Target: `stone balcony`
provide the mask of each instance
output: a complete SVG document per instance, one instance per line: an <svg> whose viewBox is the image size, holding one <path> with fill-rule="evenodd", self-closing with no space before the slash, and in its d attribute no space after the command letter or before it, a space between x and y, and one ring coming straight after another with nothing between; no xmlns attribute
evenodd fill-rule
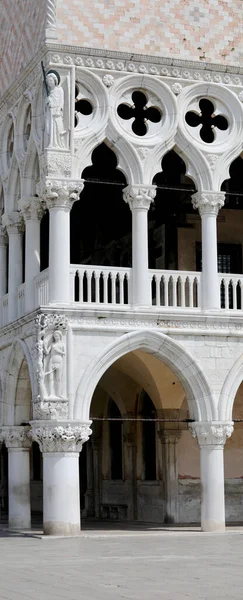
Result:
<svg viewBox="0 0 243 600"><path fill-rule="evenodd" d="M132 268L85 265L70 265L70 289L69 298L70 306L85 309L106 307L127 310L131 310L134 305L132 301ZM151 304L148 310L157 311L183 310L183 314L199 313L202 309L202 272L149 269L149 280ZM222 311L233 311L238 313L243 310L243 275L218 273L218 280ZM33 290L33 309L49 305L49 268L35 276ZM18 288L17 301L17 313L18 319L29 312L26 308L26 284L22 283ZM9 323L8 293L1 299L1 327Z"/></svg>

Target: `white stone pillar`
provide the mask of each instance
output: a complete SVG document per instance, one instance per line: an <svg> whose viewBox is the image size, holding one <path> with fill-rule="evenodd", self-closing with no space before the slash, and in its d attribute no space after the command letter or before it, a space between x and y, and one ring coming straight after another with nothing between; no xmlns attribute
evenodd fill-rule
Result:
<svg viewBox="0 0 243 600"><path fill-rule="evenodd" d="M28 312L34 310L35 306L35 298L34 279L40 271L40 222L43 212L40 200L36 197L22 198L18 203L18 207L22 214L25 221L25 311Z"/></svg>
<svg viewBox="0 0 243 600"><path fill-rule="evenodd" d="M126 187L123 191L124 199L129 205L132 212L132 301L135 306L146 307L151 305L151 283L149 279L148 264L148 211L151 203L154 199L156 194L156 186L150 185L136 185L134 184Z"/></svg>
<svg viewBox="0 0 243 600"><path fill-rule="evenodd" d="M30 453L31 441L28 428L19 426L8 428L3 428L1 435L8 450L8 484L9 506L9 527L13 529L29 529L31 525L30 492Z"/></svg>
<svg viewBox="0 0 243 600"><path fill-rule="evenodd" d="M7 237L6 232L3 226L1 224L0 226L0 298L2 298L7 292Z"/></svg>
<svg viewBox="0 0 243 600"><path fill-rule="evenodd" d="M37 185L37 189L38 193L45 201L50 214L49 251L49 299L50 303L68 303L70 299L70 211L75 200L78 200L84 185L82 180L74 181L63 179L53 180L49 179Z"/></svg>
<svg viewBox="0 0 243 600"><path fill-rule="evenodd" d="M38 442L43 454L43 524L44 534L49 535L54 535L71 536L80 534L80 505L79 482L79 452L81 451L83 443L88 440L91 431L88 423L62 422L49 422L37 421L32 423L32 436L33 440Z"/></svg>
<svg viewBox="0 0 243 600"><path fill-rule="evenodd" d="M128 520L137 520L137 488L136 465L137 442L136 438L135 415L132 413L128 413L129 418L134 418L134 421L130 421L124 422L124 431L123 435L124 451L124 478L126 482L128 493Z"/></svg>
<svg viewBox="0 0 243 600"><path fill-rule="evenodd" d="M199 192L193 195L192 201L194 209L198 209L201 217L202 235L202 307L208 309L216 309L220 308L220 289L218 273L217 244L217 217L219 210L224 204L225 192L220 192L205 191L203 192Z"/></svg>
<svg viewBox="0 0 243 600"><path fill-rule="evenodd" d="M208 423L201 423L197 422L190 425L193 436L197 437L200 448L201 489L201 527L202 531L210 532L215 531L225 531L225 508L224 485L224 446L227 438L230 437L233 431L233 422L225 423L218 422Z"/></svg>
<svg viewBox="0 0 243 600"><path fill-rule="evenodd" d="M95 435L93 434L91 438L92 447L93 451L93 458L94 480L94 513L96 518L100 518L100 481L101 475L100 470L100 456L101 442L101 438L99 434Z"/></svg>
<svg viewBox="0 0 243 600"><path fill-rule="evenodd" d="M18 310L17 299L18 287L22 284L23 274L23 254L22 235L24 230L22 217L20 213L16 211L8 214L4 214L2 218L2 224L6 227L9 239L8 275L8 317L9 323L17 318Z"/></svg>
<svg viewBox="0 0 243 600"><path fill-rule="evenodd" d="M180 436L180 431L177 429L160 429L158 432L162 445L162 468L163 474L164 496L164 523L178 523L179 519L178 474L178 443Z"/></svg>

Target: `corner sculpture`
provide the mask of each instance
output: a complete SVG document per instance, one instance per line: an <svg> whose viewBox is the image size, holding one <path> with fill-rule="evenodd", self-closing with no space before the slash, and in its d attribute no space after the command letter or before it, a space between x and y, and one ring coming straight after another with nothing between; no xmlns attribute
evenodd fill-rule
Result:
<svg viewBox="0 0 243 600"><path fill-rule="evenodd" d="M65 336L67 329L67 323L66 319L59 315L49 315L41 314L36 318L37 336L37 340L35 348L36 357L38 393L34 403L34 418L46 418L50 419L67 418L68 414L68 401L64 391L64 369L65 363L64 359L66 354L65 343Z"/></svg>
<svg viewBox="0 0 243 600"><path fill-rule="evenodd" d="M42 68L45 88L46 92L45 107L45 147L51 149L67 149L67 132L64 125L64 91L61 85L61 81L60 74L55 70L51 70L46 73L42 62Z"/></svg>

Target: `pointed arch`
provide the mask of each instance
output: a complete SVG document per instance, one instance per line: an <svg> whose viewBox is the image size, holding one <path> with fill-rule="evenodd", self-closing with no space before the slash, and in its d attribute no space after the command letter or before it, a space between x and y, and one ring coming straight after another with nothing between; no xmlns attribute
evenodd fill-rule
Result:
<svg viewBox="0 0 243 600"><path fill-rule="evenodd" d="M216 409L210 388L204 375L199 365L183 346L179 343L173 340L165 334L145 329L141 331L129 333L122 336L111 344L97 356L96 355L82 377L77 390L74 409L74 419L89 420L90 405L94 391L100 379L107 369L117 360L124 355L135 350L140 349L155 356L173 371L177 376L184 389L187 399L191 418L200 421L214 420L217 418Z"/></svg>
<svg viewBox="0 0 243 600"><path fill-rule="evenodd" d="M3 383L3 425L15 425L21 423L16 423L16 413L15 409L17 389L19 376L24 362L27 366L27 371L29 378L32 398L36 396L37 394L36 382L34 378L34 372L31 354L26 342L18 338L14 342L10 349L5 368L5 377Z"/></svg>
<svg viewBox="0 0 243 600"><path fill-rule="evenodd" d="M30 197L36 195L36 186L40 179L40 170L39 157L32 138L29 144L24 164L23 174L22 191L22 197Z"/></svg>
<svg viewBox="0 0 243 600"><path fill-rule="evenodd" d="M227 375L222 387L219 399L218 409L219 419L223 421L231 421L232 419L233 407L236 395L239 387L243 380L243 355L242 353Z"/></svg>

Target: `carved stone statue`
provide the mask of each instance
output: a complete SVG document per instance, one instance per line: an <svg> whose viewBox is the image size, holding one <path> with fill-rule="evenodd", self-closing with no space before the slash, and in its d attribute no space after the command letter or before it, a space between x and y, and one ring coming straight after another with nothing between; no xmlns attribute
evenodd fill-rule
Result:
<svg viewBox="0 0 243 600"><path fill-rule="evenodd" d="M46 77L46 82L49 93L46 99L45 104L46 139L46 147L53 148L67 148L67 142L66 144L67 134L64 127L64 91L60 84L60 75L56 72L49 71Z"/></svg>
<svg viewBox="0 0 243 600"><path fill-rule="evenodd" d="M63 360L65 353L65 347L63 341L63 336L61 330L55 330L49 343L43 342L43 349L44 355L48 357L45 361L44 380L44 386L46 393L45 395L50 398L63 398L62 393L62 380Z"/></svg>

